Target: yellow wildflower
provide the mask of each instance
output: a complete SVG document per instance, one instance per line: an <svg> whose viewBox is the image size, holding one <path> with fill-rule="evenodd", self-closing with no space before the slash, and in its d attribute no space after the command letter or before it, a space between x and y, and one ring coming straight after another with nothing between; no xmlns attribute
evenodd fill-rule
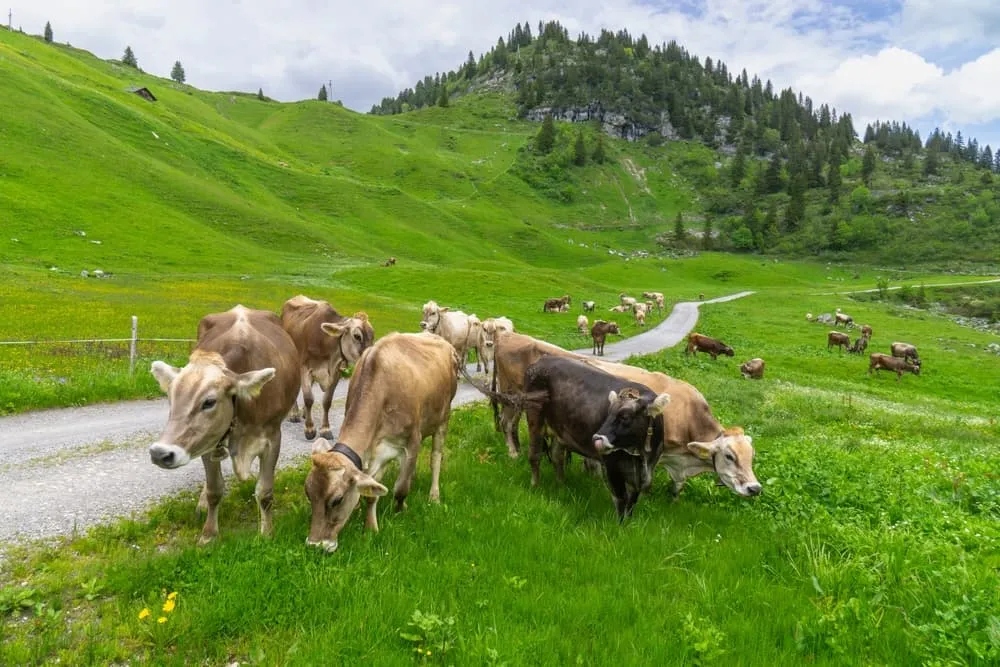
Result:
<svg viewBox="0 0 1000 667"><path fill-rule="evenodd" d="M174 599L167 599L165 603L163 604L162 609L163 612L168 613L172 612L174 609L176 604Z"/></svg>
<svg viewBox="0 0 1000 667"><path fill-rule="evenodd" d="M157 622L160 624L166 623L168 619L164 616L162 616L157 619Z"/></svg>
<svg viewBox="0 0 1000 667"><path fill-rule="evenodd" d="M167 597L168 600L173 600L177 597L178 593L175 591L170 593Z"/></svg>
<svg viewBox="0 0 1000 667"><path fill-rule="evenodd" d="M151 615L151 613L149 609L148 608L144 608L139 612L138 617L141 620L143 620Z"/></svg>

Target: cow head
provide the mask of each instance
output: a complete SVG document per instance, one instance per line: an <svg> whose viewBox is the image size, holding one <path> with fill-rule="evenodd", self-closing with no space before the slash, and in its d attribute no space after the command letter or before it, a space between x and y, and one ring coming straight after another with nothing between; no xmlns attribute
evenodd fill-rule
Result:
<svg viewBox="0 0 1000 667"><path fill-rule="evenodd" d="M903 361L907 364L908 369L915 375L919 375L921 367L920 363L918 358L918 360L912 363Z"/></svg>
<svg viewBox="0 0 1000 667"><path fill-rule="evenodd" d="M720 480L734 492L744 497L760 495L762 488L753 471L752 464L754 453L751 436L745 434L740 427L725 430L716 440L708 442L691 442L687 444L687 449L703 461L711 463Z"/></svg>
<svg viewBox="0 0 1000 667"><path fill-rule="evenodd" d="M359 503L361 496L375 498L386 494L389 490L373 478L333 452L334 445L321 437L313 444L311 469L305 481L305 491L312 508L310 529L307 544L320 547L331 553L337 549L339 534Z"/></svg>
<svg viewBox="0 0 1000 667"><path fill-rule="evenodd" d="M341 355L348 365L354 364L364 351L374 343L374 331L365 312L357 312L354 316L335 323L324 322L321 326L324 333L333 338L339 346Z"/></svg>
<svg viewBox="0 0 1000 667"><path fill-rule="evenodd" d="M616 334L620 335L620 330L616 322L609 322L607 325L607 332L610 334Z"/></svg>
<svg viewBox="0 0 1000 667"><path fill-rule="evenodd" d="M631 449L642 455L644 446L653 444L646 440L653 419L660 415L670 400L669 394L665 393L657 395L651 392L641 392L633 388L624 388L620 394L614 391L610 392L608 397L609 403L607 415L603 424L593 436L593 443L596 450L603 455L617 449Z"/></svg>
<svg viewBox="0 0 1000 667"><path fill-rule="evenodd" d="M168 469L178 468L216 448L229 431L234 419L236 399L249 399L259 394L264 384L275 376L275 368L267 368L239 374L229 371L220 355L196 350L191 356L188 364L179 369L160 361L153 362L150 370L169 399L170 411L166 427L158 440L149 447L150 458L155 465Z"/></svg>
<svg viewBox="0 0 1000 667"><path fill-rule="evenodd" d="M421 328L426 331L431 333L435 333L439 327L442 315L449 311L449 307L441 307L433 301L429 301L423 307L423 319L420 324Z"/></svg>
<svg viewBox="0 0 1000 667"><path fill-rule="evenodd" d="M722 354L723 354L729 357L734 357L734 351L732 348L727 345L723 345L723 347Z"/></svg>

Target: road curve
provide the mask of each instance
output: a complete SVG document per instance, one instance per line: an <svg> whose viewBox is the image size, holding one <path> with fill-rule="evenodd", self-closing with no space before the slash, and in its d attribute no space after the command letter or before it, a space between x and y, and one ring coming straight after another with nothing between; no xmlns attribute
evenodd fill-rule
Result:
<svg viewBox="0 0 1000 667"><path fill-rule="evenodd" d="M4 520L0 524L0 543L23 539L36 539L67 535L101 522L144 510L153 502L184 489L198 489L203 479L203 467L195 463L173 471L159 469L149 463L147 449L165 423L169 407L165 399L91 405L84 407L47 410L0 418L0 505L4 511ZM622 360L632 355L652 353L678 343L696 326L699 305L725 302L747 296L754 292L744 292L701 302L678 302L667 319L644 333L605 346L605 359ZM303 437L301 424L283 424L283 444L279 466L306 455L310 447ZM333 431L339 430L348 382L343 380L338 387L331 417ZM460 405L483 399L482 395L468 384L462 383L453 404ZM229 462L223 464L228 478L232 474ZM590 348L576 351L589 354Z"/></svg>

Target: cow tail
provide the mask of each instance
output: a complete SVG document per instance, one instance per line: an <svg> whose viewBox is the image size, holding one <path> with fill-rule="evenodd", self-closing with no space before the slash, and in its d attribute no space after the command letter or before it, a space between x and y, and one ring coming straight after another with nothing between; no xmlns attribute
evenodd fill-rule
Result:
<svg viewBox="0 0 1000 667"><path fill-rule="evenodd" d="M492 373L490 389L492 393L497 391L497 368L500 356L499 353L499 336L494 335L494 356ZM499 403L491 393L490 397L491 409L492 409L495 428L496 432L501 432L501 425Z"/></svg>

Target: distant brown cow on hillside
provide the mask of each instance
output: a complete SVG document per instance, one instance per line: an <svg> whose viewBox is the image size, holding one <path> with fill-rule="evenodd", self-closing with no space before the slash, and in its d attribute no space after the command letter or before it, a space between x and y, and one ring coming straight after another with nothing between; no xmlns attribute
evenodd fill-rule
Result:
<svg viewBox="0 0 1000 667"><path fill-rule="evenodd" d="M828 350L836 345L842 351L850 348L850 339L848 335L844 333L836 331L830 331L828 334Z"/></svg>
<svg viewBox="0 0 1000 667"><path fill-rule="evenodd" d="M870 365L867 373L871 375L874 370L888 370L897 373L897 383L901 378L903 372L909 372L919 376L920 372L920 365L911 363L907 359L903 359L894 357L880 353L874 353L870 355Z"/></svg>
<svg viewBox="0 0 1000 667"><path fill-rule="evenodd" d="M687 347L685 351L685 355L696 354L700 351L710 354L714 361L720 354L726 356L733 357L734 353L733 349L721 341L712 338L698 333L693 333L689 334Z"/></svg>

